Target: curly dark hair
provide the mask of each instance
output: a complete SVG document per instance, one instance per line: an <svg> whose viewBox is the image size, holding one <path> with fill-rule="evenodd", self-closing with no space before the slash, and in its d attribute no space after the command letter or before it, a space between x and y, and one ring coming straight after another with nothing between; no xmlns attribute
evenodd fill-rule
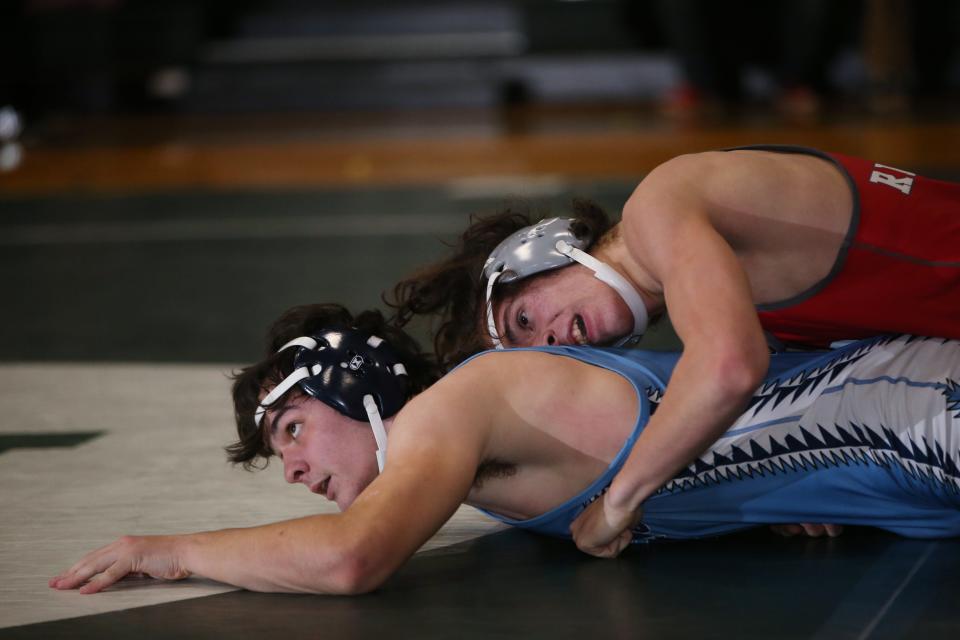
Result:
<svg viewBox="0 0 960 640"><path fill-rule="evenodd" d="M385 294L384 302L396 311L392 321L399 327L404 327L417 315L432 316L434 320L434 350L441 369L447 371L468 357L489 347L485 335L485 283L481 271L490 252L509 235L550 215L546 214L531 215L529 205L510 205L490 216L472 216L470 225L464 232L448 257L421 269L395 285L391 296ZM586 199L573 199L572 204L573 231L579 237L591 236L591 248L613 227L609 216L598 204ZM498 297L508 295L523 283L500 284L496 289Z"/></svg>
<svg viewBox="0 0 960 640"><path fill-rule="evenodd" d="M274 321L267 332L264 358L259 362L244 368L232 375L232 395L238 440L225 448L229 460L235 464L242 463L245 469L263 468L273 454L262 429L255 424L254 415L260 403L260 395L265 388L277 385L293 371L294 349L276 353L279 348L296 337L313 334L329 327L342 326L352 327L362 332L381 337L399 353L407 370L410 394L420 393L438 378L439 370L432 356L423 352L417 342L405 332L389 323L379 310L364 311L354 317L345 307L334 304L310 304L290 308ZM293 389L289 393L299 393Z"/></svg>

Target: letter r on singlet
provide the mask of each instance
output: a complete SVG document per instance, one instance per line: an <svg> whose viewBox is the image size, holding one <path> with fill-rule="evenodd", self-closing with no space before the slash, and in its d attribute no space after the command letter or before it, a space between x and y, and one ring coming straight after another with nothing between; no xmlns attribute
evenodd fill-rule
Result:
<svg viewBox="0 0 960 640"><path fill-rule="evenodd" d="M913 185L913 178L915 174L878 163L874 165L874 170L871 174L869 181L873 183L883 184L894 188L900 191L905 195L909 195ZM892 173L883 172L879 170L880 168L894 171L904 175L898 176Z"/></svg>

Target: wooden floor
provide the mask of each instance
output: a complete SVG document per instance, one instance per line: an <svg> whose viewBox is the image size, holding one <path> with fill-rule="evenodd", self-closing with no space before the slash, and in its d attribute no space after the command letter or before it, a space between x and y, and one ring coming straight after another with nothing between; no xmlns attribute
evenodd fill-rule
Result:
<svg viewBox="0 0 960 640"><path fill-rule="evenodd" d="M38 195L65 191L136 192L191 188L280 188L419 185L494 177L559 176L572 179L623 179L636 181L656 165L678 154L756 143L798 144L870 158L901 166L938 171L960 169L960 118L927 122L906 117L862 119L845 116L821 124L789 125L775 119L753 118L745 121L696 124L665 121L640 110L609 108L499 112L433 112L400 115L264 116L169 116L127 121L64 120L45 123L35 135L27 138L25 160L18 172L0 175L0 194Z"/></svg>
<svg viewBox="0 0 960 640"><path fill-rule="evenodd" d="M521 195L539 210L562 208L572 195L588 195L616 213L637 182L658 163L680 153L755 143L801 144L851 154L945 178L960 178L960 119L865 118L841 113L820 124L791 125L767 116L695 125L664 122L643 109L619 106L502 112L498 111L104 119L62 118L27 124L23 167L0 175L0 281L4 282L4 310L0 317L0 555L0 638L352 637L493 637L954 638L959 624L955 596L960 586L960 544L908 540L866 531L849 531L837 540L782 539L763 531L714 540L634 549L617 562L593 561L566 544L499 528L469 509L378 593L357 599L256 595L199 580L163 585L136 582L97 597L49 591L45 580L78 554L124 533L153 533L247 525L331 508L317 498L284 486L275 467L254 476L226 466L220 448L231 440L226 374L257 356L265 324L288 305L336 299L356 308L380 304L380 293L403 273L440 254L473 212L491 210L505 197Z"/></svg>

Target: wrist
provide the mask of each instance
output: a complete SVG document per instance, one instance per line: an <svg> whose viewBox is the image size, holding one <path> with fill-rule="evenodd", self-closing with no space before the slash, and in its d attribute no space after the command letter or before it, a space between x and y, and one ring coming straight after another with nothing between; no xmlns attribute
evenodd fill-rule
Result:
<svg viewBox="0 0 960 640"><path fill-rule="evenodd" d="M189 575L197 573L203 575L199 563L200 555L198 551L198 534L181 534L172 536L173 550L178 566Z"/></svg>
<svg viewBox="0 0 960 640"><path fill-rule="evenodd" d="M625 487L615 481L611 485L605 497L605 507L612 511L623 513L628 512L632 513L637 511L648 496L648 492L643 492L642 489L636 488Z"/></svg>

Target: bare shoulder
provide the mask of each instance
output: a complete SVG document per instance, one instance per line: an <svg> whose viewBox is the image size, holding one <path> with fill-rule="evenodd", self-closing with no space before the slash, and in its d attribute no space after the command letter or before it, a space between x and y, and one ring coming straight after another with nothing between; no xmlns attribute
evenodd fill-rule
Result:
<svg viewBox="0 0 960 640"><path fill-rule="evenodd" d="M752 150L712 151L682 155L668 160L651 171L637 187L624 208L624 218L633 217L653 218L666 215L675 216L680 211L705 211L712 207L762 206L770 200L783 202L793 194L800 196L832 189L846 190L847 186L842 174L832 163L816 155L750 149Z"/></svg>
<svg viewBox="0 0 960 640"><path fill-rule="evenodd" d="M476 357L436 385L447 382L451 395L471 396L469 403L475 410L485 413L498 425L522 424L536 426L592 421L598 419L598 413L620 416L634 414L637 404L636 393L631 383L621 375L572 357L539 351L509 350L486 353Z"/></svg>
<svg viewBox="0 0 960 640"><path fill-rule="evenodd" d="M648 233L673 233L672 226L682 218L705 217L707 206L707 195L711 188L711 183L718 174L729 171L727 154L723 152L703 152L677 156L655 167L637 186L623 207L623 224L628 236L635 235L630 231L640 226Z"/></svg>
<svg viewBox="0 0 960 640"><path fill-rule="evenodd" d="M723 177L717 172L750 172L759 171L766 176L785 172L816 173L838 173L833 163L814 153L788 152L772 148L770 149L735 149L723 151L707 151L680 155L670 159L654 168L643 181L651 180L651 184L674 183L692 179L698 181Z"/></svg>
<svg viewBox="0 0 960 640"><path fill-rule="evenodd" d="M738 237L752 238L757 224L801 224L841 234L846 230L852 208L852 196L845 175L831 162L815 155L761 150L737 150L708 152L678 156L657 167L640 183L625 205L623 213L624 226L630 241L660 245L664 237L676 237L681 227L692 221L699 221L720 231L722 235L735 242Z"/></svg>
<svg viewBox="0 0 960 640"><path fill-rule="evenodd" d="M459 447L466 446L475 451L479 459L483 457L491 428L500 418L498 414L501 403L498 374L494 359L486 354L481 354L444 376L430 387L410 400L397 415L391 436L404 441L409 439L420 444L435 441L444 446L454 443Z"/></svg>
<svg viewBox="0 0 960 640"><path fill-rule="evenodd" d="M701 183L718 170L729 166L732 155L728 152L718 151L707 151L695 153L678 155L662 163L651 170L638 186L636 192L642 195L649 191L655 191L666 188L671 190L679 185Z"/></svg>

